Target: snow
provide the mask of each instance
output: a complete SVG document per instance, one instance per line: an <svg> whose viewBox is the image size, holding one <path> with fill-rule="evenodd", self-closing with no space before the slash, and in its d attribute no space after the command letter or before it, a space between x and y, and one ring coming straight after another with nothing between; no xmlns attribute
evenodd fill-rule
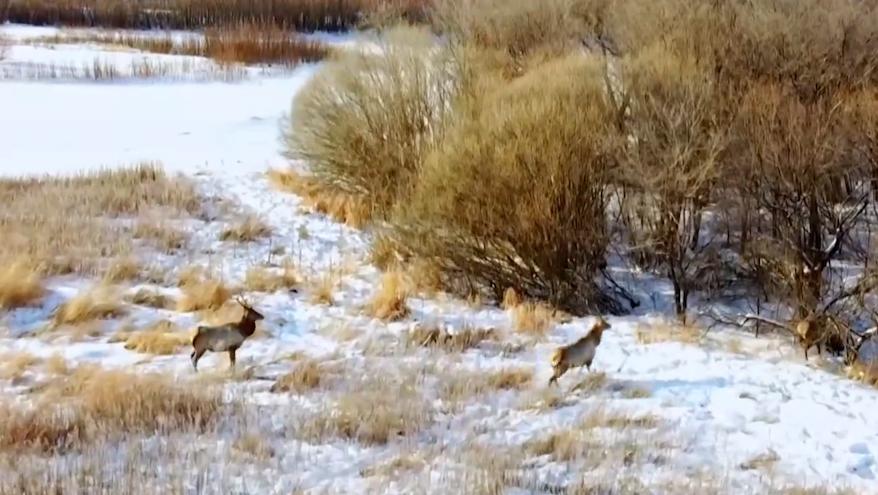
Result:
<svg viewBox="0 0 878 495"><path fill-rule="evenodd" d="M785 339L757 338L737 330L714 331L697 343L670 341L641 344L636 335L656 319L647 307L630 317L608 318L613 327L605 333L593 367L606 374L609 384L594 393L571 389L587 372L574 370L560 380L565 401L556 408L520 407L523 398L542 392L550 374L548 358L554 347L573 341L587 331L593 320L585 317L555 326L546 340L534 342L510 330L510 316L499 308L473 306L443 295L410 299L411 318L388 325L361 314L381 274L368 263L369 235L308 211L298 197L271 188L264 171L286 164L280 153L279 128L293 97L319 67L308 64L283 77L254 78L234 83L155 82L73 83L0 82L0 175L63 174L142 161L157 161L194 179L203 195L231 200L239 214L256 213L273 228L272 237L243 247L215 240L228 218L206 221L193 228L194 244L203 248L184 259L165 259L172 266L190 263L215 266L230 281L241 281L248 268L271 259L271 251L281 245L309 275L344 268L334 307L310 303L306 293L246 294L265 315L271 337L248 342L239 354L239 367L260 366L263 374L276 376L288 368L276 363L286 355L301 351L317 359L333 358L365 363L362 348L377 341L392 357L373 358L390 375L400 363L435 358L443 366L482 371L510 368L534 369L534 382L526 391L496 393L434 422L427 431L406 442L371 448L337 440L319 446L281 436L270 440L280 453L269 467L232 479L255 492L287 493L297 487L362 493L372 483L359 475L360 470L416 446L428 450L438 442L452 450L473 441L504 445L522 444L570 426L599 407L658 416L665 425L658 434L677 441L671 463L642 466L641 479L659 482L695 476L707 469L724 479L729 493L759 493L765 489L765 473L738 467L759 456L777 457L770 483L841 487L848 486L860 493L878 493L878 419L878 391L833 374L802 358ZM82 280L57 279L41 308L16 310L0 318L0 350L23 351L46 357L59 352L74 362L98 362L107 367L142 366L187 377L191 372L189 361L182 355L149 358L100 339L83 342L46 341L35 334L57 304L85 286ZM455 332L467 326L500 328L505 343L524 345L521 353L491 352L487 347L452 356L416 349L413 357L393 357L395 338L418 324L441 324ZM451 453L442 452L424 475L377 487L379 493L402 493L442 476L435 470L459 462ZM547 458L529 460L533 472L546 483L569 483L581 475ZM247 399L263 407L317 407L313 398L271 395L254 384ZM43 59L52 50L52 62L92 56L81 49L51 49L16 46L13 59ZM54 34L53 28L4 27L13 39ZM667 287L653 281L639 287L643 294L655 294L654 307L667 303ZM358 333L350 343L332 338L327 331L348 326ZM198 323L194 316L162 312L186 329ZM208 353L201 369L225 367L225 357ZM137 322L156 318L155 310L137 309L130 317ZM626 398L623 392L637 387L649 392L645 398ZM624 438L605 431L610 443Z"/></svg>

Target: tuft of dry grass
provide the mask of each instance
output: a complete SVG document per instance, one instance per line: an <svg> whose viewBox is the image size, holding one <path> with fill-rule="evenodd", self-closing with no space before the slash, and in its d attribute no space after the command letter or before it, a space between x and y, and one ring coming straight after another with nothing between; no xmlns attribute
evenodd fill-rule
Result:
<svg viewBox="0 0 878 495"><path fill-rule="evenodd" d="M181 347L191 344L192 336L187 332L183 332L182 329L169 320L160 320L142 330L134 332L124 337L125 349L140 353L160 355L167 355L176 354Z"/></svg>
<svg viewBox="0 0 878 495"><path fill-rule="evenodd" d="M188 241L188 235L182 231L173 227L166 222L158 220L142 220L137 223L134 228L132 234L135 239L141 239L149 241L153 247L167 253L173 253L185 247Z"/></svg>
<svg viewBox="0 0 878 495"><path fill-rule="evenodd" d="M310 290L310 299L313 304L334 305L333 293L338 281L338 275L331 269L319 275L308 279Z"/></svg>
<svg viewBox="0 0 878 495"><path fill-rule="evenodd" d="M21 260L14 262L0 270L0 309L7 310L32 305L41 299L45 292L41 275Z"/></svg>
<svg viewBox="0 0 878 495"><path fill-rule="evenodd" d="M264 437L257 433L240 433L232 443L232 449L247 455L253 458L261 460L266 460L275 456L275 452L271 445L267 443Z"/></svg>
<svg viewBox="0 0 878 495"><path fill-rule="evenodd" d="M245 276L244 286L248 291L265 292L275 292L282 289L292 290L299 284L299 278L294 267L290 264L285 264L281 272L258 266L249 268Z"/></svg>
<svg viewBox="0 0 878 495"><path fill-rule="evenodd" d="M506 390L524 390L533 380L533 371L529 369L513 368L506 368L501 370L484 371L462 370L442 370L439 375L439 396L445 406L453 410L458 409L474 398L479 397L491 392Z"/></svg>
<svg viewBox="0 0 878 495"><path fill-rule="evenodd" d="M271 183L277 189L295 194L301 198L307 205L315 211L354 228L363 228L371 219L372 213L368 203L361 197L334 189L325 185L311 177L299 173L294 170L288 168L283 170L277 169L272 169L267 173Z"/></svg>
<svg viewBox="0 0 878 495"><path fill-rule="evenodd" d="M222 408L221 396L215 388L192 388L175 383L171 377L157 374L133 374L117 371L107 371L90 367L82 372L77 371L64 379L62 392L69 401L62 404L53 399L42 406L29 409L5 406L0 423L0 451L28 451L51 452L79 449L92 442L105 438L116 438L133 434L159 435L185 431L200 432L214 424Z"/></svg>
<svg viewBox="0 0 878 495"><path fill-rule="evenodd" d="M65 325L70 325L74 326L100 319L112 319L123 315L127 312L119 299L119 291L114 287L102 285L80 293L63 303L55 312L53 316L53 324L55 328Z"/></svg>
<svg viewBox="0 0 878 495"><path fill-rule="evenodd" d="M257 217L252 215L246 217L237 223L228 227L221 232L220 236L220 240L224 241L247 242L252 242L271 235L272 231L270 227Z"/></svg>
<svg viewBox="0 0 878 495"><path fill-rule="evenodd" d="M521 297L515 289L509 286L504 293L503 298L501 303L501 307L505 310L509 310L517 307L521 305L523 301Z"/></svg>
<svg viewBox="0 0 878 495"><path fill-rule="evenodd" d="M115 260L110 264L105 273L103 279L104 283L115 284L122 282L134 280L141 276L142 267L137 259L130 257L123 257Z"/></svg>
<svg viewBox="0 0 878 495"><path fill-rule="evenodd" d="M172 297L164 295L158 289L140 288L133 294L126 295L124 299L129 303L159 309L171 309L175 308L177 303Z"/></svg>
<svg viewBox="0 0 878 495"><path fill-rule="evenodd" d="M565 315L557 310L546 304L541 302L532 302L528 301L517 305L511 308L510 313L515 331L536 336L544 336L552 327L555 324L566 319Z"/></svg>
<svg viewBox="0 0 878 495"><path fill-rule="evenodd" d="M351 440L367 445L382 445L421 430L432 421L433 413L428 402L415 382L410 379L399 380L382 376L368 378L334 400L325 402L320 409L306 416L296 428L297 434L302 438L309 441L325 441L330 438L337 438Z"/></svg>
<svg viewBox="0 0 878 495"><path fill-rule="evenodd" d="M197 214L201 209L201 201L191 182L181 177L165 174L159 164L144 163L130 167L86 173L74 176L7 179L0 180L0 221L4 241L0 247L0 267L24 259L37 273L45 275L76 273L87 275L99 275L108 258L128 257L133 250L132 236L126 222L114 221L119 218L134 219L159 214L164 216Z"/></svg>
<svg viewBox="0 0 878 495"><path fill-rule="evenodd" d="M597 372L593 373L586 373L585 379L578 383L573 388L573 390L581 390L588 393L594 392L601 389L606 385L607 381L606 373L602 372Z"/></svg>
<svg viewBox="0 0 878 495"><path fill-rule="evenodd" d="M696 344L702 341L703 330L693 325L685 325L664 321L658 321L650 323L639 323L635 330L638 343L643 344L650 344L664 342L677 342L689 344Z"/></svg>
<svg viewBox="0 0 878 495"><path fill-rule="evenodd" d="M70 369L66 359L62 355L55 353L44 361L45 372L54 375L67 375L70 371Z"/></svg>
<svg viewBox="0 0 878 495"><path fill-rule="evenodd" d="M478 347L484 340L497 340L497 333L495 329L489 328L474 328L466 327L455 332L451 333L439 328L419 326L406 334L406 343L407 347L420 346L436 347L449 352L461 352Z"/></svg>
<svg viewBox="0 0 878 495"><path fill-rule="evenodd" d="M19 379L29 370L34 366L40 363L41 359L27 352L16 352L12 353L4 353L0 359L0 379L12 380L15 381Z"/></svg>
<svg viewBox="0 0 878 495"><path fill-rule="evenodd" d="M847 376L851 379L863 382L863 383L871 386L878 387L878 360L874 360L867 362L857 359L847 370Z"/></svg>
<svg viewBox="0 0 878 495"><path fill-rule="evenodd" d="M317 362L311 359L308 359L296 364L294 370L278 378L271 388L271 392L279 393L284 392L290 392L303 393L315 389L320 386L322 372L320 367Z"/></svg>
<svg viewBox="0 0 878 495"><path fill-rule="evenodd" d="M185 271L180 274L180 288L183 294L177 305L177 311L188 312L206 310L219 310L231 295L230 289L220 280L215 279L202 271L196 270L194 271Z"/></svg>
<svg viewBox="0 0 878 495"><path fill-rule="evenodd" d="M368 308L369 313L374 317L386 321L396 321L404 318L409 315L410 311L406 304L406 301L409 294L409 284L406 280L403 273L399 271L390 271L383 274L378 290L375 292Z"/></svg>

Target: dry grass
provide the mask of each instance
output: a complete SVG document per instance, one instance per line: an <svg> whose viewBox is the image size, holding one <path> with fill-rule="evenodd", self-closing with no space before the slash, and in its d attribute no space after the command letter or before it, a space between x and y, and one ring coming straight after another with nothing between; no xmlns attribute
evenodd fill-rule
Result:
<svg viewBox="0 0 878 495"><path fill-rule="evenodd" d="M439 398L443 401L443 405L453 411L458 410L467 403L475 398L481 397L491 392L506 390L523 390L529 386L533 378L533 371L529 369L517 368L505 368L507 369L478 371L453 369L440 371L439 378Z"/></svg>
<svg viewBox="0 0 878 495"><path fill-rule="evenodd" d="M585 378L574 386L573 390L579 390L590 393L600 390L607 384L607 378L606 373L600 372L596 372L592 373L586 373Z"/></svg>
<svg viewBox="0 0 878 495"><path fill-rule="evenodd" d="M339 279L338 274L331 269L315 277L308 278L310 301L314 304L334 305L333 293L338 283Z"/></svg>
<svg viewBox="0 0 878 495"><path fill-rule="evenodd" d="M258 217L250 215L246 217L235 224L228 227L221 232L220 236L220 240L224 241L247 242L253 242L271 235L272 229Z"/></svg>
<svg viewBox="0 0 878 495"><path fill-rule="evenodd" d="M428 3L423 0L281 0L269 2L254 2L247 0L145 0L132 3L124 0L17 0L6 5L6 10L0 12L0 20L25 24L150 29L156 28L194 30L218 26L265 24L287 29L311 31L315 30L334 31L346 30L356 27L362 16L388 8L411 20L423 19Z"/></svg>
<svg viewBox="0 0 878 495"><path fill-rule="evenodd" d="M177 310L185 312L220 309L231 296L231 292L221 280L214 279L209 275L202 272L184 272L180 276L180 288L183 294L177 305Z"/></svg>
<svg viewBox="0 0 878 495"><path fill-rule="evenodd" d="M294 370L279 377L269 390L276 393L289 392L304 393L315 389L320 386L322 373L320 366L315 360L308 359L296 364Z"/></svg>
<svg viewBox="0 0 878 495"><path fill-rule="evenodd" d="M523 302L522 298L514 288L508 287L504 293L503 298L501 302L501 307L505 310L510 310L520 306Z"/></svg>
<svg viewBox="0 0 878 495"><path fill-rule="evenodd" d="M275 456L275 451L262 435L255 433L242 433L232 442L232 449L259 460L266 460Z"/></svg>
<svg viewBox="0 0 878 495"><path fill-rule="evenodd" d="M525 302L511 308L510 313L514 330L518 332L536 336L543 336L551 329L554 324L565 320L567 316L561 312L542 302Z"/></svg>
<svg viewBox="0 0 878 495"><path fill-rule="evenodd" d="M173 253L185 247L188 242L188 235L182 231L171 226L167 222L151 219L144 219L136 224L132 234L135 239L143 239L149 241L154 248L166 253Z"/></svg>
<svg viewBox="0 0 878 495"><path fill-rule="evenodd" d="M878 387L878 360L873 360L868 362L864 362L858 359L847 369L847 376L852 379L863 382L863 383L871 386Z"/></svg>
<svg viewBox="0 0 878 495"><path fill-rule="evenodd" d="M42 277L31 267L23 261L14 261L0 270L0 309L7 310L32 305L41 299L45 292Z"/></svg>
<svg viewBox="0 0 878 495"><path fill-rule="evenodd" d="M27 352L16 352L12 353L4 353L0 358L0 379L10 380L15 381L19 379L29 370L34 366L40 363L41 359Z"/></svg>
<svg viewBox="0 0 878 495"><path fill-rule="evenodd" d="M53 316L53 324L55 328L67 325L75 326L101 319L112 319L126 314L126 310L119 298L120 291L114 287L102 285L80 293L63 303L55 312Z"/></svg>
<svg viewBox="0 0 878 495"><path fill-rule="evenodd" d="M419 431L424 428L432 421L433 413L428 402L415 382L410 379L397 380L386 376L367 377L354 385L352 389L342 394L334 400L323 403L321 409L306 416L296 429L298 435L308 441L326 441L332 438L351 440L367 445L382 445Z"/></svg>
<svg viewBox="0 0 878 495"><path fill-rule="evenodd" d="M64 380L65 403L51 402L29 410L6 405L0 424L0 451L25 451L32 450L45 452L64 451L81 448L92 441L134 434L166 434L179 431L203 431L214 423L222 407L220 395L213 389L193 389L177 384L168 376L149 374L134 374L90 368L86 372L76 373Z"/></svg>
<svg viewBox="0 0 878 495"><path fill-rule="evenodd" d="M411 313L405 302L410 292L409 283L402 272L398 271L391 271L383 274L379 287L374 294L372 299L368 307L368 311L371 316L386 321L395 321L406 318Z"/></svg>
<svg viewBox="0 0 878 495"><path fill-rule="evenodd" d="M677 342L689 344L696 344L701 342L704 333L703 330L693 325L685 325L664 321L658 321L650 323L642 323L638 324L635 331L637 340L640 344L650 344L664 342Z"/></svg>
<svg viewBox="0 0 878 495"><path fill-rule="evenodd" d="M178 353L180 348L191 344L192 336L169 320L160 320L146 328L132 333L124 337L125 349L141 353L159 355L169 355Z"/></svg>
<svg viewBox="0 0 878 495"><path fill-rule="evenodd" d="M47 275L62 274L74 272L87 275L99 275L108 258L127 257L133 250L131 235L123 222L114 222L116 218L139 218L157 214L165 216L195 214L200 211L201 202L191 183L182 178L166 175L158 164L145 163L136 166L95 172L68 177L51 177L0 180L0 227L4 241L0 247L0 267L22 259L38 273Z"/></svg>
<svg viewBox="0 0 878 495"><path fill-rule="evenodd" d="M368 223L372 216L368 203L361 197L340 191L324 185L310 176L303 175L291 169L271 169L268 174L271 183L279 190L290 192L298 196L311 208L315 211L354 228L362 228Z"/></svg>
<svg viewBox="0 0 878 495"><path fill-rule="evenodd" d="M133 293L124 297L125 301L132 304L150 307L157 309L174 309L177 304L173 297L167 296L163 294L157 289L142 288Z"/></svg>
<svg viewBox="0 0 878 495"><path fill-rule="evenodd" d="M244 282L244 286L248 291L265 292L275 292L282 289L290 290L295 289L299 282L299 278L294 267L290 264L286 264L280 273L274 270L259 266L248 269Z"/></svg>
<svg viewBox="0 0 878 495"><path fill-rule="evenodd" d="M407 347L422 346L434 347L449 352L464 352L473 348L477 348L484 340L497 340L497 333L495 329L489 328L474 328L466 327L455 332L451 333L439 328L419 326L406 334L406 343Z"/></svg>
<svg viewBox="0 0 878 495"><path fill-rule="evenodd" d="M66 359L61 355L56 353L47 358L44 363L45 371L52 375L66 375L70 372L70 368Z"/></svg>
<svg viewBox="0 0 878 495"><path fill-rule="evenodd" d="M130 281L138 279L141 275L143 268L140 263L136 258L129 257L125 257L114 260L108 267L103 278L104 283L115 284L122 282Z"/></svg>

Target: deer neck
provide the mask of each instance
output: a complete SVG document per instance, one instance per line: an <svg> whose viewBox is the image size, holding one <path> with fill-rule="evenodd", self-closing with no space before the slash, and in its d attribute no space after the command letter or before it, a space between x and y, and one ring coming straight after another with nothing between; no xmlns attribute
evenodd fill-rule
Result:
<svg viewBox="0 0 878 495"><path fill-rule="evenodd" d="M244 316L238 324L238 329L242 336L247 337L251 336L255 331L256 325L255 321Z"/></svg>

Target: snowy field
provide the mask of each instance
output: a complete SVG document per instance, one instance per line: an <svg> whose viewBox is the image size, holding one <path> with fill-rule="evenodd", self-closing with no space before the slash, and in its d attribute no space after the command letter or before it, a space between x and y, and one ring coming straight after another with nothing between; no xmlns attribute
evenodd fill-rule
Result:
<svg viewBox="0 0 878 495"><path fill-rule="evenodd" d="M201 372L222 382L229 395L259 413L248 424L270 448L271 456L236 458L223 432L180 448L196 451L229 489L213 488L217 493L539 493L604 493L574 486L608 486L607 493L823 493L829 488L878 495L878 390L844 378L837 366L814 356L808 363L786 337L759 337L740 329L689 330L672 328L646 299L637 314L611 319L591 372L571 370L556 388L547 388L551 350L583 335L594 321L591 317L556 323L543 338L513 330L512 312L436 294L408 298L409 316L391 324L368 316L364 309L381 283L381 273L369 263L369 236L309 210L300 198L272 187L266 172L286 165L279 140L281 123L296 93L320 67L305 65L285 74L262 74L255 67L240 81L127 80L118 82L0 80L0 175L64 174L153 160L193 181L205 203L227 205L211 215L184 221L192 239L184 253L152 257L171 277L186 266L209 267L231 285L243 283L247 271L285 252L307 281L332 277L332 305L314 302L314 284L304 284L298 291L244 292L265 316L263 336L248 342L239 350L237 376L228 375L226 355L208 354L200 364ZM97 334L84 339L43 338L40 334L57 306L93 282L66 275L53 280L41 306L0 313L0 351L47 358L59 353L70 362L172 373L179 381L196 380L186 350L166 357L137 353L111 341L122 321L106 321ZM403 407L420 408L415 428L385 442L365 442L310 432L315 416L331 415L347 395L370 401L360 413ZM99 46L38 47L15 44L0 69L26 64L64 64L104 57L128 67L132 58L176 57L105 51ZM471 329L494 329L493 337L461 352L409 345L407 334L423 327L445 328L453 333ZM271 393L271 384L306 358L326 366L320 386L305 392ZM270 226L271 236L243 244L218 240L223 229L252 214ZM141 326L165 317L185 329L200 324L199 314L132 306L126 323ZM1 380L0 388L7 397L22 397L43 373L35 368L19 381ZM514 371L528 378L519 383L472 386L468 379ZM6 26L0 31L17 43L46 32L20 26ZM664 300L668 288L652 282L631 289ZM173 297L180 293L172 283L128 286L127 293L148 286ZM356 37L323 36L328 42L355 46ZM185 482L185 493L199 493L196 482Z"/></svg>

